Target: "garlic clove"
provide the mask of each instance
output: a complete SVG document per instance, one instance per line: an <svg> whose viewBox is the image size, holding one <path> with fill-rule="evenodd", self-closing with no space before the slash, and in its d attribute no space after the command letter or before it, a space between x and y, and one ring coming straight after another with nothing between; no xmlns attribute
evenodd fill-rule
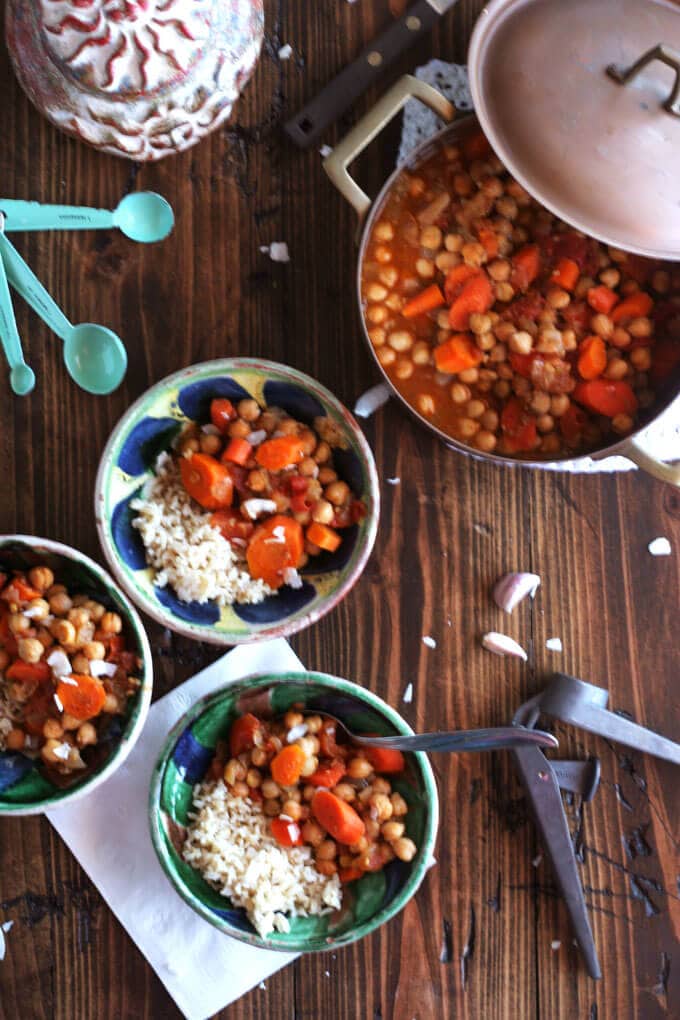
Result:
<svg viewBox="0 0 680 1020"><path fill-rule="evenodd" d="M512 572L504 575L495 583L492 594L497 605L507 613L512 613L515 607L528 595L533 599L541 582L539 575L523 572Z"/></svg>
<svg viewBox="0 0 680 1020"><path fill-rule="evenodd" d="M481 642L484 648L500 656L510 656L519 658L526 662L528 657L526 651L513 639L506 635L496 632L488 632L482 636Z"/></svg>

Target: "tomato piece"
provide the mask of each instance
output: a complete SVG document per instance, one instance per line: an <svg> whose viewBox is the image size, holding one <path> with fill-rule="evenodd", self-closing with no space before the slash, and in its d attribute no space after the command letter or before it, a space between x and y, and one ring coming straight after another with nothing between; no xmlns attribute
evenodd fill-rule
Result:
<svg viewBox="0 0 680 1020"><path fill-rule="evenodd" d="M341 746L336 743L336 723L332 720L324 720L321 729L318 734L321 755L328 758L337 758L341 753Z"/></svg>
<svg viewBox="0 0 680 1020"><path fill-rule="evenodd" d="M306 780L309 784L326 788L331 789L338 784L346 772L346 767L344 761L338 757L320 765L318 769L310 776Z"/></svg>
<svg viewBox="0 0 680 1020"><path fill-rule="evenodd" d="M289 489L291 494L299 494L307 492L309 485L309 479L301 475L292 475L288 481Z"/></svg>
<svg viewBox="0 0 680 1020"><path fill-rule="evenodd" d="M601 379L595 379L585 382L579 383L573 391L573 399L596 413L612 418L620 414L632 414L637 410L638 404L637 398L629 384L623 381L616 381Z"/></svg>
<svg viewBox="0 0 680 1020"><path fill-rule="evenodd" d="M222 433L226 433L229 423L237 418L237 413L231 401L225 398L216 398L211 401L210 410L211 423Z"/></svg>
<svg viewBox="0 0 680 1020"><path fill-rule="evenodd" d="M261 721L251 713L247 713L234 721L231 728L229 738L229 744L231 756L235 757L244 751L252 749L256 745L257 737L262 734L263 725Z"/></svg>
<svg viewBox="0 0 680 1020"><path fill-rule="evenodd" d="M272 819L270 825L272 834L276 840L281 846L290 847L303 845L304 841L302 837L300 826L295 822L278 817Z"/></svg>
<svg viewBox="0 0 680 1020"><path fill-rule="evenodd" d="M506 443L512 452L524 452L533 449L537 438L536 421L529 413L523 402L517 396L508 400L501 414L501 426L506 439Z"/></svg>
<svg viewBox="0 0 680 1020"><path fill-rule="evenodd" d="M539 274L541 266L541 256L537 245L527 245L515 253L511 258L512 268L510 280L513 287L522 291L526 291Z"/></svg>
<svg viewBox="0 0 680 1020"><path fill-rule="evenodd" d="M559 419L559 427L562 434L568 444L575 447L580 441L587 424L588 420L586 413L578 405L571 403L566 411Z"/></svg>
<svg viewBox="0 0 680 1020"><path fill-rule="evenodd" d="M41 685L26 703L24 711L23 727L33 735L41 735L44 724L47 718L53 716L56 707L53 698L53 692L48 685Z"/></svg>
<svg viewBox="0 0 680 1020"><path fill-rule="evenodd" d="M210 522L212 526L217 528L225 539L230 540L237 538L246 541L250 539L255 529L253 522L245 520L237 510L222 510L216 512L211 515Z"/></svg>
<svg viewBox="0 0 680 1020"><path fill-rule="evenodd" d="M521 354L514 352L509 352L509 359L511 366L516 373L528 379L531 379L531 371L532 365L538 353L534 352L527 354Z"/></svg>
<svg viewBox="0 0 680 1020"><path fill-rule="evenodd" d="M8 602L18 603L27 602L37 598L41 597L41 593L30 585L20 577L16 577L5 586L0 596L4 600Z"/></svg>

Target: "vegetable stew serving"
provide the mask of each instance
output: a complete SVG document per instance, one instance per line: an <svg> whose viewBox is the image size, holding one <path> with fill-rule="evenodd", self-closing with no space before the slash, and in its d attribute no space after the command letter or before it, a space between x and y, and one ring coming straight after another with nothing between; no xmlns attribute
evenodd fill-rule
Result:
<svg viewBox="0 0 680 1020"><path fill-rule="evenodd" d="M390 190L369 237L362 267L362 301L367 332L377 359L396 388L418 413L446 434L478 450L519 457L544 458L585 453L634 431L640 411L652 405L659 388L680 364L680 269L615 250L575 231L538 204L506 171L479 131L456 145L442 145L416 169L402 172Z"/></svg>

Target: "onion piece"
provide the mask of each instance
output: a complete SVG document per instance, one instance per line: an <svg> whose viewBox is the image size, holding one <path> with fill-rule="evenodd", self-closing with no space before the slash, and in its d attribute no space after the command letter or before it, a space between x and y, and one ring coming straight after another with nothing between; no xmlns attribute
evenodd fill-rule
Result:
<svg viewBox="0 0 680 1020"><path fill-rule="evenodd" d="M276 512L277 506L273 500L257 498L253 498L244 501L241 505L241 509L244 510L247 515L251 520L255 520L260 515L266 513L272 513Z"/></svg>
<svg viewBox="0 0 680 1020"><path fill-rule="evenodd" d="M551 651L559 652L563 652L563 645L561 639L558 637L554 637L546 640L546 648Z"/></svg>
<svg viewBox="0 0 680 1020"><path fill-rule="evenodd" d="M52 671L55 677L61 678L72 674L72 667L69 659L63 651L55 649L51 653L46 660Z"/></svg>
<svg viewBox="0 0 680 1020"><path fill-rule="evenodd" d="M385 383L380 383L364 392L357 400L354 407L354 414L359 417L364 418L368 418L389 400L390 396L390 391L388 387Z"/></svg>
<svg viewBox="0 0 680 1020"><path fill-rule="evenodd" d="M671 555L672 550L669 540L665 537L657 537L648 544L648 550L651 555L656 556L664 556Z"/></svg>
<svg viewBox="0 0 680 1020"><path fill-rule="evenodd" d="M512 572L504 575L498 580L494 586L492 594L494 600L499 607L509 614L513 612L514 608L528 595L533 599L541 582L540 576L536 574L523 572Z"/></svg>
<svg viewBox="0 0 680 1020"><path fill-rule="evenodd" d="M308 730L308 725L305 723L301 723L289 729L286 739L289 744L293 743L297 740L305 736Z"/></svg>
<svg viewBox="0 0 680 1020"><path fill-rule="evenodd" d="M403 703L411 703L413 699L413 684L409 683L406 688L403 695L402 699Z"/></svg>
<svg viewBox="0 0 680 1020"><path fill-rule="evenodd" d="M247 442L253 446L257 446L266 439L267 434L264 429L260 429L252 432L247 436L245 437Z"/></svg>
<svg viewBox="0 0 680 1020"><path fill-rule="evenodd" d="M292 567L286 567L283 571L282 575L285 584L294 589L299 589L303 587L303 581L297 570Z"/></svg>
<svg viewBox="0 0 680 1020"><path fill-rule="evenodd" d="M482 636L481 642L484 648L500 656L510 656L519 658L526 662L528 657L526 651L513 639L506 635L496 632L488 632Z"/></svg>
<svg viewBox="0 0 680 1020"><path fill-rule="evenodd" d="M107 662L103 660L90 660L90 675L95 678L98 678L102 676L110 677L114 677L119 667L114 663Z"/></svg>

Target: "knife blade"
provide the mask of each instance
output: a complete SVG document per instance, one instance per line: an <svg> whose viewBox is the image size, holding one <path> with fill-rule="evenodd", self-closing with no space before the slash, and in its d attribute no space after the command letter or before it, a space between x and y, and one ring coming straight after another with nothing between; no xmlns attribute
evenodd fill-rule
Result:
<svg viewBox="0 0 680 1020"><path fill-rule="evenodd" d="M326 128L345 112L364 91L379 80L385 70L400 56L418 41L430 32L441 16L454 6L457 0L418 0L363 50L361 54L326 85L324 89L292 118L285 123L284 130L296 145L305 150L318 140Z"/></svg>

